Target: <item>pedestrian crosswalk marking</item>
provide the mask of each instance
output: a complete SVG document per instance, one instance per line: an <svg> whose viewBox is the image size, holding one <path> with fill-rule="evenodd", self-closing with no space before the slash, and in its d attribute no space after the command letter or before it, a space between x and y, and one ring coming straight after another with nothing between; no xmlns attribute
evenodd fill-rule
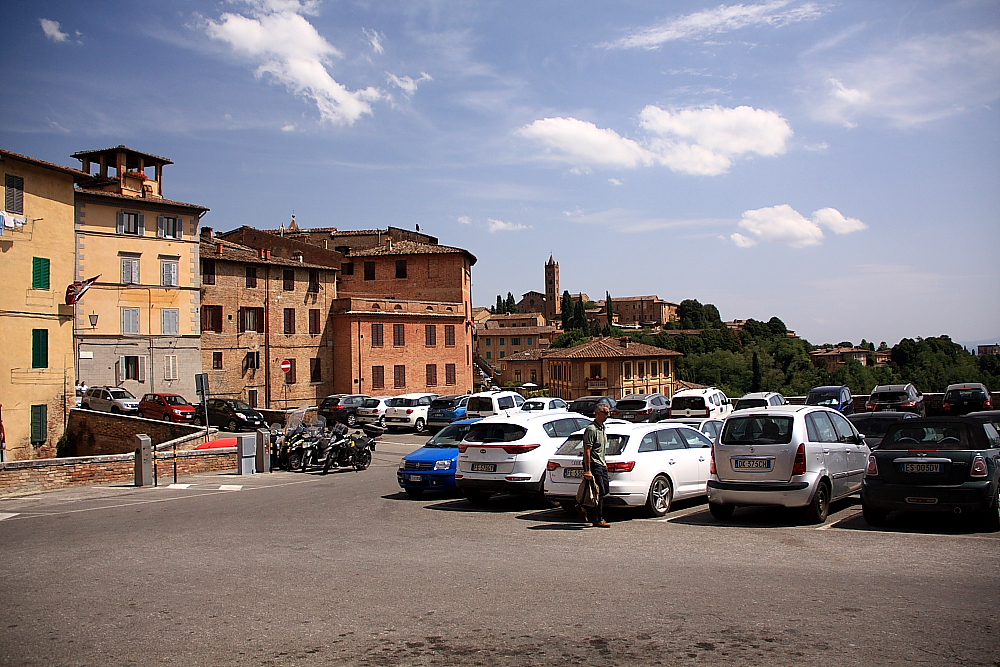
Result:
<svg viewBox="0 0 1000 667"><path fill-rule="evenodd" d="M166 487L169 489L186 489L193 485L189 484L179 483L177 484L171 484Z"/></svg>
<svg viewBox="0 0 1000 667"><path fill-rule="evenodd" d="M219 488L220 491L238 491L243 489L242 485L221 485Z"/></svg>

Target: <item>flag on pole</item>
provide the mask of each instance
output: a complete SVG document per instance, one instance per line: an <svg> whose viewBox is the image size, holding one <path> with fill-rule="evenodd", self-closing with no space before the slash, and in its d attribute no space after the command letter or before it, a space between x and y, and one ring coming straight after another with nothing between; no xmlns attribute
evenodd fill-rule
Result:
<svg viewBox="0 0 1000 667"><path fill-rule="evenodd" d="M102 274L83 281L75 282L68 286L66 290L65 301L67 305L75 304L96 281L100 278Z"/></svg>

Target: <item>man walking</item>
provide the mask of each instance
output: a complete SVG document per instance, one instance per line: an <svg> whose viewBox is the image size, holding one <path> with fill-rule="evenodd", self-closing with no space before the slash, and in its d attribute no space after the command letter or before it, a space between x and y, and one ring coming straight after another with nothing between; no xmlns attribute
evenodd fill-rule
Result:
<svg viewBox="0 0 1000 667"><path fill-rule="evenodd" d="M592 515L590 519L594 527L609 528L610 524L603 519L603 508L604 498L609 492L609 477L605 457L607 438L604 425L610 414L610 409L607 405L601 404L595 409L595 421L586 427L583 437L583 456L584 478L595 480L598 490L598 502L595 508L587 508L587 513Z"/></svg>

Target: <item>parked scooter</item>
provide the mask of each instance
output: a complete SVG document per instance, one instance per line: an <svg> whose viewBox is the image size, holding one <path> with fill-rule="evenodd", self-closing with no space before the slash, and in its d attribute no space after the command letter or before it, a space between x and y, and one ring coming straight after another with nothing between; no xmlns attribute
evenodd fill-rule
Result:
<svg viewBox="0 0 1000 667"><path fill-rule="evenodd" d="M319 415L317 407L304 407L291 412L286 419L285 427L281 435L272 439L273 445L272 454L274 458L274 467L294 471L301 470L303 461L304 447L321 438L326 429L326 418Z"/></svg>
<svg viewBox="0 0 1000 667"><path fill-rule="evenodd" d="M376 446L375 440L384 430L376 426L370 430L367 424L364 429L366 433L375 433L375 429L379 430L375 437L363 434L360 430L339 439L328 450L324 464L323 473L328 473L332 467L352 467L357 471L365 470L371 464L372 456Z"/></svg>
<svg viewBox="0 0 1000 667"><path fill-rule="evenodd" d="M335 423L332 429L326 429L316 437L304 439L302 446L302 456L301 469L304 473L310 465L317 465L329 458L331 452L335 452L340 449L347 438L348 430L346 426L340 423Z"/></svg>

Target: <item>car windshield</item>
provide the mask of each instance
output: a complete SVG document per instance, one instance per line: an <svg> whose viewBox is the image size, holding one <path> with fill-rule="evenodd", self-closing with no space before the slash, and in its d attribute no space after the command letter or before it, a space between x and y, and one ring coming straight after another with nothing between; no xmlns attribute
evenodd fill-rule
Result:
<svg viewBox="0 0 1000 667"><path fill-rule="evenodd" d="M515 424L497 423L492 423L486 424L478 423L472 425L469 431L464 438L465 442L481 443L494 442L510 442L520 440L526 435L527 431L524 427Z"/></svg>
<svg viewBox="0 0 1000 667"><path fill-rule="evenodd" d="M742 398L737 401L734 408L736 410L751 408L766 407L768 404L767 400L762 398Z"/></svg>
<svg viewBox="0 0 1000 667"><path fill-rule="evenodd" d="M379 407L381 401L378 399L369 398L364 401L363 407L368 408L375 408Z"/></svg>
<svg viewBox="0 0 1000 667"><path fill-rule="evenodd" d="M125 399L135 399L136 397L126 390L122 389L111 389L110 392L112 399L116 400Z"/></svg>
<svg viewBox="0 0 1000 667"><path fill-rule="evenodd" d="M430 405L431 409L442 409L451 410L458 406L460 399L455 398L445 399L438 398L432 401Z"/></svg>
<svg viewBox="0 0 1000 667"><path fill-rule="evenodd" d="M388 400L386 404L389 407L412 407L418 404L415 399L407 398L393 398Z"/></svg>
<svg viewBox="0 0 1000 667"><path fill-rule="evenodd" d="M881 450L960 450L973 448L971 441L971 436L966 425L950 423L932 424L925 423L917 426L897 422L887 432L880 445Z"/></svg>
<svg viewBox="0 0 1000 667"><path fill-rule="evenodd" d="M832 391L830 392L810 392L807 397L806 404L809 405L830 406L839 404L840 394L838 391Z"/></svg>
<svg viewBox="0 0 1000 667"><path fill-rule="evenodd" d="M642 410L646 408L646 400L623 400L618 402L616 408L619 410L633 411L631 410Z"/></svg>
<svg viewBox="0 0 1000 667"><path fill-rule="evenodd" d="M583 437L583 433L578 433L570 436L562 446L557 450L556 454L571 456L578 456L582 457L583 449L582 443ZM608 443L605 452L606 455L620 455L628 442L629 436L617 434L608 433L607 436Z"/></svg>
<svg viewBox="0 0 1000 667"><path fill-rule="evenodd" d="M169 395L163 397L168 405L190 405L183 397L176 395Z"/></svg>
<svg viewBox="0 0 1000 667"><path fill-rule="evenodd" d="M253 409L249 404L243 401L239 400L232 400L231 405L235 410L242 411L252 411Z"/></svg>
<svg viewBox="0 0 1000 667"><path fill-rule="evenodd" d="M944 397L944 401L975 400L982 400L986 398L985 393L982 389L976 388L971 388L969 389L960 389L948 391Z"/></svg>
<svg viewBox="0 0 1000 667"><path fill-rule="evenodd" d="M470 429L473 424L452 424L442 429L425 443L424 447L433 448L456 448L459 442L461 442Z"/></svg>
<svg viewBox="0 0 1000 667"><path fill-rule="evenodd" d="M904 392L891 391L893 392L880 392L872 394L871 399L871 403L896 403L908 401L908 395Z"/></svg>
<svg viewBox="0 0 1000 667"><path fill-rule="evenodd" d="M791 442L793 418L786 416L751 415L744 417L731 417L726 420L721 438L722 444L786 444Z"/></svg>
<svg viewBox="0 0 1000 667"><path fill-rule="evenodd" d="M674 398L671 404L671 409L682 410L705 410L705 402L703 397L697 396L689 396L687 397L680 397Z"/></svg>

